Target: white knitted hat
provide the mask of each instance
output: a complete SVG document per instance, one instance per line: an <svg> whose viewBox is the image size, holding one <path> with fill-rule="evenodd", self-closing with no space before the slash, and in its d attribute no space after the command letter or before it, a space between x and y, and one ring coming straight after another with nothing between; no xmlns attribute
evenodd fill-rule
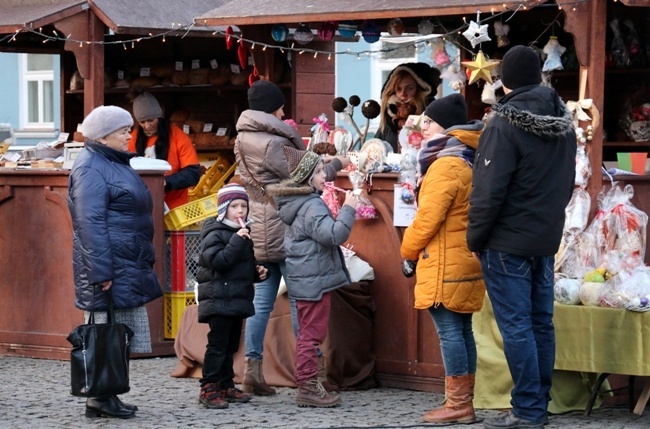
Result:
<svg viewBox="0 0 650 429"><path fill-rule="evenodd" d="M133 124L133 118L129 112L117 106L100 106L91 111L86 117L81 125L83 137L96 141L107 136L124 127L131 127Z"/></svg>

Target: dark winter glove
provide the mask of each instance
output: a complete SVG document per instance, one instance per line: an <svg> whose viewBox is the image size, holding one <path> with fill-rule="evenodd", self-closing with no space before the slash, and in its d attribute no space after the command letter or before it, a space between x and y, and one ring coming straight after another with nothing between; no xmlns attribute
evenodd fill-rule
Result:
<svg viewBox="0 0 650 429"><path fill-rule="evenodd" d="M415 270L417 262L415 261L407 259L403 261L402 268L402 272L404 276L408 278L412 277L415 273Z"/></svg>

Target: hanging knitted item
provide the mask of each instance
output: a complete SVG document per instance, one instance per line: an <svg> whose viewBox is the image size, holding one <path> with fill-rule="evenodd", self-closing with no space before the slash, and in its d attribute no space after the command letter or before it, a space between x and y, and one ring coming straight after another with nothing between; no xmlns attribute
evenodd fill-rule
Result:
<svg viewBox="0 0 650 429"><path fill-rule="evenodd" d="M240 66L242 69L246 69L248 60L248 51L245 46L243 40L240 40L237 52L238 57Z"/></svg>
<svg viewBox="0 0 650 429"><path fill-rule="evenodd" d="M483 42L491 41L491 39L488 35L488 24L480 25L473 21L470 21L470 24L467 30L462 33L470 42L473 48L477 45Z"/></svg>
<svg viewBox="0 0 650 429"><path fill-rule="evenodd" d="M225 32L226 36L225 37L225 41L227 49L229 50L232 48L233 40L232 36L234 33L233 28L230 26L228 26Z"/></svg>
<svg viewBox="0 0 650 429"><path fill-rule="evenodd" d="M510 29L509 25L498 22L494 22L494 32L496 36L497 40L497 46L500 48L507 46L511 43L507 35Z"/></svg>
<svg viewBox="0 0 650 429"><path fill-rule="evenodd" d="M253 86L252 85L255 81L260 79L258 70L257 69L255 65L253 69L253 70L249 76L248 78L249 86Z"/></svg>
<svg viewBox="0 0 650 429"><path fill-rule="evenodd" d="M543 66L542 71L547 72L555 70L563 70L563 66L562 64L561 57L567 49L560 45L558 40L556 36L550 36L550 38L546 45L544 46L543 51L546 56L546 59Z"/></svg>
<svg viewBox="0 0 650 429"><path fill-rule="evenodd" d="M433 50L432 57L437 68L442 69L447 65L451 64L451 59L445 48L445 42L442 38L438 38L435 42L435 46Z"/></svg>

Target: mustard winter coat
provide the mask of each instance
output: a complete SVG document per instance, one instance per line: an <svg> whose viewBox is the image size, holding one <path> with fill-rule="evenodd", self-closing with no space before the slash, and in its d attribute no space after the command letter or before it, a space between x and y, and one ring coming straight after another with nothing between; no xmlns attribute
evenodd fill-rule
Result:
<svg viewBox="0 0 650 429"><path fill-rule="evenodd" d="M482 277L480 262L474 258L467 247L466 232L468 221L469 197L471 192L472 170L462 158L452 156L438 158L428 169L421 187L416 216L412 224L406 229L401 247L401 257L417 261L415 295L415 309L425 309L442 304L448 309L456 312L465 313L475 312L481 309L485 293L485 287Z"/></svg>

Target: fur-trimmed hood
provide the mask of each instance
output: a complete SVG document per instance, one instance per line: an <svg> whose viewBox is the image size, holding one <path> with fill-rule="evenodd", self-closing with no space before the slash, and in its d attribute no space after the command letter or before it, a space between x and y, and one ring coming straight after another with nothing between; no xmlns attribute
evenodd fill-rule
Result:
<svg viewBox="0 0 650 429"><path fill-rule="evenodd" d="M567 107L553 89L537 85L518 88L505 96L497 103L492 106L492 110L488 118L488 123L495 116L501 116L512 125L521 129L526 132L534 134L545 140L549 140L565 134L574 132L573 117ZM541 112L541 114L533 114L530 110Z"/></svg>
<svg viewBox="0 0 650 429"><path fill-rule="evenodd" d="M299 184L291 179L287 179L275 184L267 186L267 194L273 197L278 207L279 218L286 224L291 225L295 218L297 213L304 203L313 198L320 198L319 194L311 185L305 184Z"/></svg>

